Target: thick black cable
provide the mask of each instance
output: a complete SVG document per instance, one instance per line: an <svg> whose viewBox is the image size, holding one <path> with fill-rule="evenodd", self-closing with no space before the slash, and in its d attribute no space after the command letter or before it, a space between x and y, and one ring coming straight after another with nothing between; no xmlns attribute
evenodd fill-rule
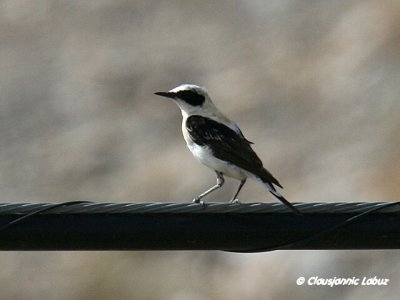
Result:
<svg viewBox="0 0 400 300"><path fill-rule="evenodd" d="M131 204L115 204L111 203L105 204L99 204L87 201L72 201L58 204L41 204L35 205L31 204L17 205L19 204L9 205L21 209L21 206L28 207L27 213L20 217L8 222L0 227L0 232L24 221L36 215L56 212L61 215L64 210L70 213L99 212L103 214L107 213L123 213L127 211L137 214L138 210L143 212L141 214L160 212L168 214L179 214L179 212L208 213L238 213L245 211L252 213L256 213L261 209L283 212L287 213L288 211L278 206L274 207L273 205L257 204L230 205L222 204L210 204L204 209L195 204L161 203ZM262 252L278 250L288 250L297 246L317 239L334 232L370 214L396 206L400 205L400 201L390 203L360 203L314 204L304 203L295 205L299 207L303 207L305 211L311 212L316 211L320 212L321 210L325 213L340 211L348 212L355 211L361 211L339 223L314 234L293 241L285 242L276 246L256 248L241 250L225 250L225 251L241 253ZM2 209L8 204L0 205L0 216ZM13 208L7 207L8 211L13 210ZM33 209L29 209L29 205L33 206ZM299 217L299 223L303 217ZM258 206L259 209L253 209Z"/></svg>
<svg viewBox="0 0 400 300"><path fill-rule="evenodd" d="M237 251L223 250L227 252L244 253L269 252L279 250L287 250L297 245L309 242L340 229L353 222L372 213L380 211L380 210L394 206L400 205L400 202L393 202L381 206L372 208L368 210L351 217L340 223L336 225L330 227L310 236L293 241L283 243L279 245L264 248L252 249Z"/></svg>
<svg viewBox="0 0 400 300"><path fill-rule="evenodd" d="M89 203L93 203L89 201L69 201L71 202L66 202L55 204L38 209L31 212L7 223L2 226L0 226L0 232L29 218L35 215L37 215L41 213L50 211L60 207L68 206L78 204Z"/></svg>

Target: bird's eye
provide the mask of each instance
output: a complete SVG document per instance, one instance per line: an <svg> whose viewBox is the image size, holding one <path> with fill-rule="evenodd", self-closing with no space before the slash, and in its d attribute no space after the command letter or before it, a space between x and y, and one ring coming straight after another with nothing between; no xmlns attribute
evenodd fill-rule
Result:
<svg viewBox="0 0 400 300"><path fill-rule="evenodd" d="M205 97L193 91L189 90L184 90L186 91L180 91L177 93L177 97L180 99L193 106L200 106L204 103L205 99Z"/></svg>

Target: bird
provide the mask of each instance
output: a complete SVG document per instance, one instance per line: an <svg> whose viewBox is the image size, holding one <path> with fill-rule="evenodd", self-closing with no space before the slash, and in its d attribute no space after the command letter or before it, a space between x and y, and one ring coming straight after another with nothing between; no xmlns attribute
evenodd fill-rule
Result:
<svg viewBox="0 0 400 300"><path fill-rule="evenodd" d="M222 187L225 181L224 176L230 177L241 181L230 202L240 204L238 197L239 193L246 182L247 178L253 179L263 184L271 194L292 210L296 215L301 215L301 212L287 200L284 197L275 187L283 188L279 181L264 167L262 162L255 152L252 148L253 143L246 139L238 125L222 114L212 101L206 89L197 85L191 84L182 84L166 92L156 92L153 94L170 99L180 108L182 115L182 132L188 148L196 159L206 166L215 171L217 181L216 184L193 199L193 202L205 205L203 198L212 192Z"/></svg>

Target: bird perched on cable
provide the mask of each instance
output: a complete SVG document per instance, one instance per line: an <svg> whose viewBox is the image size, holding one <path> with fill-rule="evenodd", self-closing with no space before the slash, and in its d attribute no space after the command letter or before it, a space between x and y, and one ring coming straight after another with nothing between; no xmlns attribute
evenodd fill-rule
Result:
<svg viewBox="0 0 400 300"><path fill-rule="evenodd" d="M183 118L182 123L182 129L183 135L189 149L195 157L202 163L215 171L218 183L195 198L193 202L205 204L201 199L215 190L221 187L224 183L224 175L240 180L240 183L230 203L240 203L237 197L248 177L254 179L260 182L278 199L291 209L297 214L302 214L297 209L276 190L275 186L282 187L278 181L268 170L264 168L262 162L253 150L251 146L252 142L248 141L244 136L237 124L226 117L220 112L212 102L205 88L196 85L188 84L183 84L167 92L157 92L154 94L172 99L178 106L181 110Z"/></svg>

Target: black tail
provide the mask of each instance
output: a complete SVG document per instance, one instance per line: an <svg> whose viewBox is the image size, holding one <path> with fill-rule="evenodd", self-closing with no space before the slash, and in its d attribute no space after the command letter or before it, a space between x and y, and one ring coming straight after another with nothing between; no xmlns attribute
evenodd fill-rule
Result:
<svg viewBox="0 0 400 300"><path fill-rule="evenodd" d="M270 190L271 194L272 194L279 200L293 211L296 215L303 216L303 214L291 203L280 194L278 192Z"/></svg>
<svg viewBox="0 0 400 300"><path fill-rule="evenodd" d="M281 184L279 182L269 171L264 168L260 171L259 177L266 187L267 187L271 194L272 194L279 200L293 211L296 215L300 215L302 216L303 214L279 193L274 186L274 184L279 187L283 188Z"/></svg>

